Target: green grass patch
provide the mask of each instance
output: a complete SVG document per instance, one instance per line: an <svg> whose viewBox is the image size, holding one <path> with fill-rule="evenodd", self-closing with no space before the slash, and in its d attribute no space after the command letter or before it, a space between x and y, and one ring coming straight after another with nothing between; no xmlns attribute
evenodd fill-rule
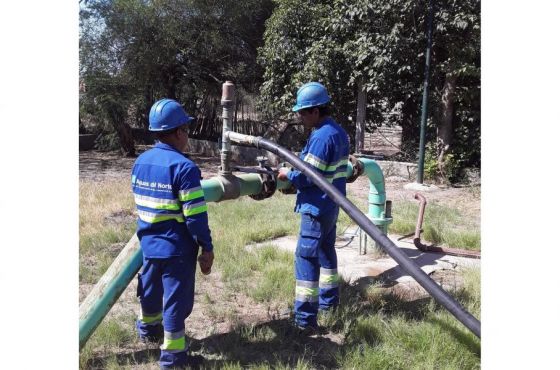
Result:
<svg viewBox="0 0 560 370"><path fill-rule="evenodd" d="M103 368L108 368L116 364L116 359L113 355L112 349L122 347L136 340L134 331L131 330L132 323L134 323L135 317L132 315L122 315L117 317L107 318L103 321L92 335L80 353L80 369L87 369L93 367L91 363L94 359L94 354L96 358L101 353L105 363Z"/></svg>
<svg viewBox="0 0 560 370"><path fill-rule="evenodd" d="M320 368L391 369L476 369L480 367L480 341L448 313L430 299L413 302L405 302L386 292L376 283L354 286L343 283L341 289L341 305L337 311L320 317L320 323L341 339L337 343L325 338L317 340L302 338L290 330L291 319L273 319L257 326L243 324L243 318L234 318L234 311L206 311L207 316L234 323L232 332L211 338L213 347L218 349L219 358L208 364L209 368L242 369L309 369ZM215 248L215 270L220 272L228 292L241 292L262 306L292 306L294 293L293 255L269 244L247 250L246 245L263 242L282 236L298 234L300 216L293 212L295 197L276 193L272 198L257 202L247 197L219 203L209 203L209 217ZM118 244L127 242L135 230L134 206L128 181L107 184L81 183L80 208L80 281L95 283L120 251ZM106 318L80 353L80 368L133 368L136 358L120 359L114 353L136 341L133 327L134 317ZM462 248L480 249L479 229L454 209L432 204L426 211L423 239ZM480 316L480 270L465 270L462 275L463 287L451 293L475 316ZM406 234L414 231L418 208L417 202L399 201L393 204L394 221L390 228L391 233ZM338 225L339 233L354 222L341 210ZM200 297L205 309L213 306L211 291ZM362 211L367 211L367 201L351 199ZM151 354L140 362L158 362L157 354Z"/></svg>
<svg viewBox="0 0 560 370"><path fill-rule="evenodd" d="M79 278L81 283L96 283L121 250L123 245L129 240L136 230L136 218L134 214L135 207L128 179L122 180L108 180L101 182L90 180L81 180L80 185L79 230L80 234L79 255L80 261Z"/></svg>
<svg viewBox="0 0 560 370"><path fill-rule="evenodd" d="M481 241L480 236L480 226L475 223L456 209L434 203L426 207L423 224L423 232L421 235L422 240L438 244L444 244L451 247L475 250L480 250ZM393 222L389 227L389 232L392 233L402 235L414 234L417 220L419 207L417 202L404 200L393 202Z"/></svg>

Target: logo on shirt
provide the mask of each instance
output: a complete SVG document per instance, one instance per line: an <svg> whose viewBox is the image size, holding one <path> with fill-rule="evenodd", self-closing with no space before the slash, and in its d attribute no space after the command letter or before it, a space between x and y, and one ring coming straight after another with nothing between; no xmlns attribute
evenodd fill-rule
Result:
<svg viewBox="0 0 560 370"><path fill-rule="evenodd" d="M154 182L145 181L140 179L135 176L137 175L133 175L132 178L132 185L136 187L152 190L161 191L165 191L172 190L172 186L171 184L167 184L154 181Z"/></svg>

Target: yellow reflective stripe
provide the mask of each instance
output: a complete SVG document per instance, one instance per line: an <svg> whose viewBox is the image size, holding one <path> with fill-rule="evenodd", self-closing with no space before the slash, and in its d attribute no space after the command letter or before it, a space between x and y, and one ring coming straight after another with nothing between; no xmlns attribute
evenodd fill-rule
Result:
<svg viewBox="0 0 560 370"><path fill-rule="evenodd" d="M185 349L186 346L185 337L183 336L177 339L164 338L164 341L160 348L163 350L181 350Z"/></svg>
<svg viewBox="0 0 560 370"><path fill-rule="evenodd" d="M319 158L309 153L305 155L304 161L323 171L328 172L332 172L337 170L340 166L345 166L344 171L348 163L348 158L346 157L331 165L327 164Z"/></svg>
<svg viewBox="0 0 560 370"><path fill-rule="evenodd" d="M204 192L202 188L201 187L197 187L187 190L181 190L179 193L179 199L184 202L187 201L202 197L204 197Z"/></svg>
<svg viewBox="0 0 560 370"><path fill-rule="evenodd" d="M139 318L139 319L142 323L149 324L157 321L161 321L162 319L162 314L160 313L154 316L150 316L141 314Z"/></svg>
<svg viewBox="0 0 560 370"><path fill-rule="evenodd" d="M326 171L332 172L333 171L337 170L337 168L344 165L345 166L347 165L348 159L346 158L344 158L339 161L327 167Z"/></svg>
<svg viewBox="0 0 560 370"><path fill-rule="evenodd" d="M319 170L326 171L327 167L326 163L317 157L309 153L304 157L304 161L319 169Z"/></svg>
<svg viewBox="0 0 560 370"><path fill-rule="evenodd" d="M336 173L333 177L333 180L339 178L346 178L346 170L343 171L345 172L340 172Z"/></svg>
<svg viewBox="0 0 560 370"><path fill-rule="evenodd" d="M322 283L329 283L327 284L339 282L339 276L338 274L335 274L331 275L320 275L319 280Z"/></svg>
<svg viewBox="0 0 560 370"><path fill-rule="evenodd" d="M175 220L178 222L184 222L184 217L180 214L158 214L144 211L138 210L138 215L141 220L145 222L151 223L155 223L170 220Z"/></svg>
<svg viewBox="0 0 560 370"><path fill-rule="evenodd" d="M186 217L191 216L202 213L207 211L208 207L207 208L207 204L203 203L205 204L195 207L191 208L189 207L185 207L183 213Z"/></svg>
<svg viewBox="0 0 560 370"><path fill-rule="evenodd" d="M310 288L306 287L296 286L296 295L311 296L318 296L319 294L319 288Z"/></svg>
<svg viewBox="0 0 560 370"><path fill-rule="evenodd" d="M137 195L135 194L134 196L136 205L152 208L154 209L169 210L180 210L180 204L176 202L176 200L163 199L159 199L150 197Z"/></svg>

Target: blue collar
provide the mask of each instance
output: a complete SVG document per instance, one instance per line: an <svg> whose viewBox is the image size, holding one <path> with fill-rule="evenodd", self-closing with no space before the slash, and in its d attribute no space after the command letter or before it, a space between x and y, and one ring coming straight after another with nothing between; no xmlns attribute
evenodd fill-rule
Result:
<svg viewBox="0 0 560 370"><path fill-rule="evenodd" d="M174 147L168 144L161 142L156 142L155 146L153 147L161 149L175 151L183 154L179 151Z"/></svg>
<svg viewBox="0 0 560 370"><path fill-rule="evenodd" d="M318 125L314 127L315 130L320 128L327 124L332 124L333 120L332 117L328 116L327 116L321 122L320 121Z"/></svg>

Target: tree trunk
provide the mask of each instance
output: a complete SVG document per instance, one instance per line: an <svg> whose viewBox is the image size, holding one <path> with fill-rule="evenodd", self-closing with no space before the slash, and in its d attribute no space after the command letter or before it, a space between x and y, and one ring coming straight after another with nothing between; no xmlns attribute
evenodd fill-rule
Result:
<svg viewBox="0 0 560 370"><path fill-rule="evenodd" d="M450 73L446 74L442 96L441 117L439 121L437 132L438 169L444 178L447 179L449 174L446 173L445 164L445 156L450 152L453 135L453 125L454 103L457 76Z"/></svg>
<svg viewBox="0 0 560 370"><path fill-rule="evenodd" d="M119 110L121 109L118 107L110 108L110 116L111 122L116 131L118 135L122 154L129 157L133 157L136 156L135 149L134 140L131 127L125 122L124 116Z"/></svg>

